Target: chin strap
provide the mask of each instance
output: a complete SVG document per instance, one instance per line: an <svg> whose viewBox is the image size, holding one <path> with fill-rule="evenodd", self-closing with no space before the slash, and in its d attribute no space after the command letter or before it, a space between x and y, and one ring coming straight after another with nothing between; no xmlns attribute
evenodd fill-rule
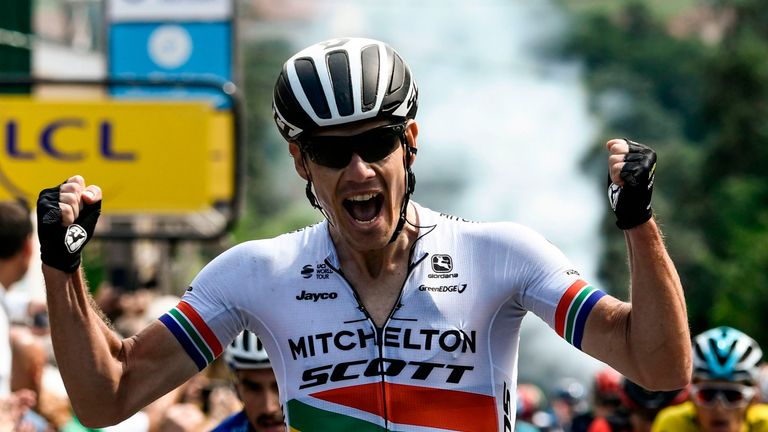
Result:
<svg viewBox="0 0 768 432"><path fill-rule="evenodd" d="M405 129L402 130L400 139L404 147L404 155L405 180L406 190L403 197L398 223L394 232L388 243L389 244L393 243L402 231L406 221L406 214L411 195L415 189L415 185L416 181L415 176L411 169L410 163L411 155L415 155L417 152L417 148L408 145L407 137L405 133Z"/></svg>
<svg viewBox="0 0 768 432"><path fill-rule="evenodd" d="M302 150L301 156L305 171L307 175L307 181L305 191L306 196L313 208L318 209L323 216L328 222L332 226L334 226L332 222L325 211L322 207L314 194L312 190L312 181L310 171L309 171L305 162L305 155Z"/></svg>

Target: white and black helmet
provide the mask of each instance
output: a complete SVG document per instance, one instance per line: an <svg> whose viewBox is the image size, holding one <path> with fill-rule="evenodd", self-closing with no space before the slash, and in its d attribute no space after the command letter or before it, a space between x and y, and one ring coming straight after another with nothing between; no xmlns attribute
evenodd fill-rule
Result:
<svg viewBox="0 0 768 432"><path fill-rule="evenodd" d="M414 118L417 110L417 87L408 66L394 49L385 43L377 40L361 38L337 38L318 43L304 49L293 56L285 63L275 85L273 97L273 115L279 130L286 140L292 141L319 128L346 124L380 118L389 118L403 120Z"/></svg>
<svg viewBox="0 0 768 432"><path fill-rule="evenodd" d="M271 367L270 361L262 344L255 334L245 330L236 337L230 345L225 349L224 356L225 360L230 367L235 370L246 369L262 369Z"/></svg>
<svg viewBox="0 0 768 432"><path fill-rule="evenodd" d="M730 327L723 326L708 330L696 336L693 340L693 378L715 380L756 382L762 355L762 351L756 341L742 332Z"/></svg>

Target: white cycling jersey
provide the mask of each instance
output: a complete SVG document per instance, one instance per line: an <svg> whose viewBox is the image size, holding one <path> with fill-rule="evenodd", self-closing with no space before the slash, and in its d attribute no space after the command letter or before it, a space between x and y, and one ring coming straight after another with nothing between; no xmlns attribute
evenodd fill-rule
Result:
<svg viewBox="0 0 768 432"><path fill-rule="evenodd" d="M413 246L409 272L396 305L382 329L375 326L343 273L325 221L307 228L271 239L246 242L219 255L194 279L178 306L160 318L202 370L245 328L257 334L267 350L278 381L287 425L294 431L356 431L512 431L514 426L519 330L526 311L532 311L579 349L587 316L604 293L588 285L557 248L535 232L515 223L476 223L437 213L414 203L420 219L420 236Z"/></svg>

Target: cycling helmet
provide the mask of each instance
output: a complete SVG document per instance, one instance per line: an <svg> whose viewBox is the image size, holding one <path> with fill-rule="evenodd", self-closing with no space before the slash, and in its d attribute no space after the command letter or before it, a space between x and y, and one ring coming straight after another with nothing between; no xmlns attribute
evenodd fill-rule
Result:
<svg viewBox="0 0 768 432"><path fill-rule="evenodd" d="M705 331L694 338L693 343L693 377L708 380L742 381L755 382L758 376L759 370L758 366L762 357L762 351L756 341L742 332L730 327L722 326Z"/></svg>
<svg viewBox="0 0 768 432"><path fill-rule="evenodd" d="M270 361L264 348L261 342L256 335L246 330L239 334L225 350L224 355L225 360L232 370L248 369L262 369L271 367Z"/></svg>
<svg viewBox="0 0 768 432"><path fill-rule="evenodd" d="M418 90L408 66L394 49L380 41L361 38L339 38L325 41L309 46L287 60L277 80L273 95L273 112L274 120L283 137L289 141L297 140L305 133L310 134L320 128L354 123L359 121L384 118L402 121L416 117Z"/></svg>
<svg viewBox="0 0 768 432"><path fill-rule="evenodd" d="M310 135L321 128L351 124L362 121L381 119L390 119L393 123L415 118L418 105L418 90L408 66L395 50L383 42L364 38L339 38L320 42L304 49L287 60L276 82L273 94L273 114L274 120L283 137L289 141L301 142L300 138L305 134ZM416 148L409 145L404 129L399 139L404 147L405 191L401 204L399 219L389 243L394 242L404 227L408 203L415 187L415 177L410 166L411 155L416 153ZM312 191L312 181L310 176L307 180L305 193L311 205L327 215Z"/></svg>
<svg viewBox="0 0 768 432"><path fill-rule="evenodd" d="M555 393L555 398L564 402L570 406L576 406L586 402L587 394L585 387L579 381L572 378L563 378L558 383Z"/></svg>
<svg viewBox="0 0 768 432"><path fill-rule="evenodd" d="M595 400L600 403L618 403L620 396L620 390L622 375L614 369L609 367L604 367L595 374L593 391Z"/></svg>

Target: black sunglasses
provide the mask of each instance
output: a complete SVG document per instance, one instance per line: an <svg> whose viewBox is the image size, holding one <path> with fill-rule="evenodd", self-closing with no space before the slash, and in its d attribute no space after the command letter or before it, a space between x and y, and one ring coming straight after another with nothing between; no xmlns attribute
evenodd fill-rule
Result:
<svg viewBox="0 0 768 432"><path fill-rule="evenodd" d="M405 124L395 124L375 128L353 136L315 136L302 139L299 143L301 148L313 162L323 166L338 169L346 167L351 160L353 154L357 154L366 162L371 163L379 161L391 154L405 139Z"/></svg>
<svg viewBox="0 0 768 432"><path fill-rule="evenodd" d="M726 407L740 407L748 404L755 395L756 391L753 387L735 384L733 385L693 385L691 389L696 403L706 406L713 406L720 399Z"/></svg>

